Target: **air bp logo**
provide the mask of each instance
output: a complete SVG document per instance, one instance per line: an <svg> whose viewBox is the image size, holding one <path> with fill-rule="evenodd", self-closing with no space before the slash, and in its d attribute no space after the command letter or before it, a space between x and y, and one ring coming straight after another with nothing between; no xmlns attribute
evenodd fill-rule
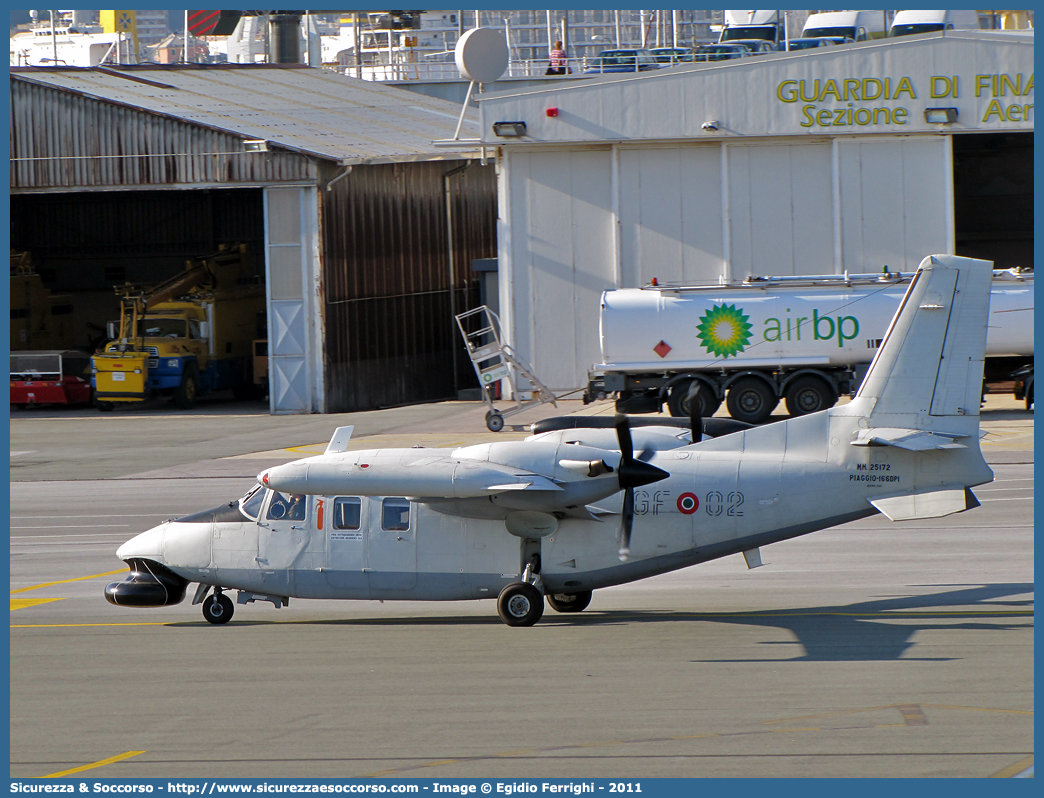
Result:
<svg viewBox="0 0 1044 798"><path fill-rule="evenodd" d="M734 306L722 304L713 307L704 313L697 327L698 337L709 353L722 357L735 356L743 351L750 342L750 333L752 326L748 321L748 316Z"/></svg>

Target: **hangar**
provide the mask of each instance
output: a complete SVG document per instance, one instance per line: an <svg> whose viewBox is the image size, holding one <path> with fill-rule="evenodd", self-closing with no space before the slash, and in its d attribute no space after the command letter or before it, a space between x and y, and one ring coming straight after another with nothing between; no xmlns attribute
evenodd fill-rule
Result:
<svg viewBox="0 0 1044 798"><path fill-rule="evenodd" d="M485 94L480 98L481 144L498 147L500 307L506 337L550 388L567 391L586 384L586 370L599 360L599 302L603 290L650 283L712 284L753 275L833 274L912 270L930 252L993 259L999 268L1033 267L1033 33L950 31L728 61Z"/></svg>
<svg viewBox="0 0 1044 798"><path fill-rule="evenodd" d="M49 289L72 297L76 346L85 347L117 310L113 285L158 282L183 269L185 259L214 252L222 244L246 244L267 287L267 328L257 333L268 342L272 413L339 412L456 397L458 388L475 383L467 357L453 357L461 344L452 315L478 303L478 283L470 262L496 255L495 173L477 149L457 152L436 149L431 141L453 135L460 106L385 86L295 65L181 66L114 68L24 68L11 70L11 247L29 253ZM475 120L468 120L464 135L475 135Z"/></svg>

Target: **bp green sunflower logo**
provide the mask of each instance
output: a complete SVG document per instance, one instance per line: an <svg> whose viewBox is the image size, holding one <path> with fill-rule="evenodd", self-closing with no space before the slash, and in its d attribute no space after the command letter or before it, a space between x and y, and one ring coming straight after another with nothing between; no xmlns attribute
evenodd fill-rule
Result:
<svg viewBox="0 0 1044 798"><path fill-rule="evenodd" d="M704 347L712 354L723 357L734 356L743 351L750 341L750 333L752 326L748 321L748 317L732 305L717 305L705 312L697 326L698 336Z"/></svg>

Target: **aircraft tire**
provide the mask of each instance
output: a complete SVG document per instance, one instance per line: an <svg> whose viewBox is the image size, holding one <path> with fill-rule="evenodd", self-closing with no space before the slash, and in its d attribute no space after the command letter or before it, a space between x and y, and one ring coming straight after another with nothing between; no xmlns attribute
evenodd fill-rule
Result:
<svg viewBox="0 0 1044 798"><path fill-rule="evenodd" d="M730 387L727 397L726 402L729 413L734 419L753 424L760 424L767 420L778 403L779 399L765 381L757 377L746 377L739 380Z"/></svg>
<svg viewBox="0 0 1044 798"><path fill-rule="evenodd" d="M565 594L561 593L557 594L546 594L547 603L556 611L562 613L577 613L583 611L590 603L592 596L592 591L581 591L581 592Z"/></svg>
<svg viewBox="0 0 1044 798"><path fill-rule="evenodd" d="M543 595L534 587L527 583L513 583L506 586L499 595L497 600L498 614L507 625L515 627L531 626L537 623L542 616L544 606Z"/></svg>
<svg viewBox="0 0 1044 798"><path fill-rule="evenodd" d="M234 612L234 606L232 601L226 596L222 594L215 594L203 602L202 608L203 616L208 623L215 624L225 624L231 619Z"/></svg>

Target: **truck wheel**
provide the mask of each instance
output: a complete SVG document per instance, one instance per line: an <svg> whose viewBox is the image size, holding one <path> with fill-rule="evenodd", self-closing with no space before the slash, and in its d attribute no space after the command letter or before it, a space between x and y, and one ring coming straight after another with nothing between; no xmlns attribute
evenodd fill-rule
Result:
<svg viewBox="0 0 1044 798"><path fill-rule="evenodd" d="M101 412L109 412L113 410L115 406L114 403L101 401L95 401L95 408Z"/></svg>
<svg viewBox="0 0 1044 798"><path fill-rule="evenodd" d="M693 382L691 381L678 384L671 389L667 401L668 411L672 417L678 417L687 418L691 415L689 405L688 394ZM700 404L700 418L707 418L713 415L721 405L721 400L715 397L710 389L704 384L700 382L697 394Z"/></svg>
<svg viewBox="0 0 1044 798"><path fill-rule="evenodd" d="M730 387L727 398L727 408L729 413L734 419L754 424L762 423L769 417L779 401L766 382L757 377L747 377L739 380Z"/></svg>
<svg viewBox="0 0 1044 798"><path fill-rule="evenodd" d="M174 396L174 404L179 409L192 409L196 404L199 381L199 375L198 366L191 362L186 368L183 374L181 383L176 390Z"/></svg>
<svg viewBox="0 0 1044 798"><path fill-rule="evenodd" d="M836 404L838 397L835 391L824 379L814 376L805 376L795 379L787 389L785 399L787 409L791 416L801 416L829 408Z"/></svg>

